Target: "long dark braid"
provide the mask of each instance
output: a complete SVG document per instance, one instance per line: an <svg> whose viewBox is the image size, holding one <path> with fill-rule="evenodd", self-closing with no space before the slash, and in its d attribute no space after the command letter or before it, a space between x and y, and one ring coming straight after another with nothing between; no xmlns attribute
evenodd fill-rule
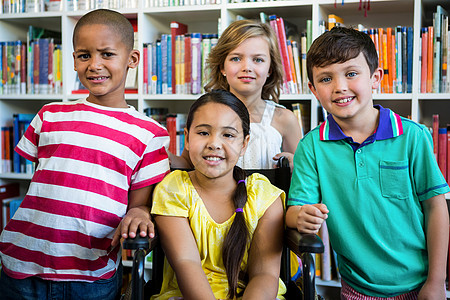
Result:
<svg viewBox="0 0 450 300"><path fill-rule="evenodd" d="M223 261L227 276L229 289L228 298L233 299L237 294L237 289L239 285L240 268L244 255L249 243L250 235L246 220L242 212L236 212L234 220L223 243L222 252ZM196 111L202 106L208 103L218 103L226 105L232 109L238 115L242 122L243 134L244 138L250 134L250 119L248 111L244 103L231 93L224 90L214 90L201 96L191 107L187 118L186 125L187 130L189 131ZM239 167L235 166L233 172L234 179L238 184L233 199L235 209L242 209L247 201L247 192L245 182L239 182L245 179L245 172Z"/></svg>
<svg viewBox="0 0 450 300"><path fill-rule="evenodd" d="M240 268L243 258L249 242L250 235L246 220L242 212L237 212L223 244L222 256L227 275L229 288L228 296L231 300L237 295L237 291L239 278ZM247 191L245 182L240 182L237 186L233 199L235 208L243 208L247 200ZM233 176L237 183L245 178L245 172L239 167L235 165L233 172Z"/></svg>

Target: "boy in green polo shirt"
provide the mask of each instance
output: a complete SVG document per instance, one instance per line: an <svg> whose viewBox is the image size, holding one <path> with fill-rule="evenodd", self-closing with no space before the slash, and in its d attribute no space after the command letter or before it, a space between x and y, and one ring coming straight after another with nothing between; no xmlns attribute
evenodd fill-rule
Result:
<svg viewBox="0 0 450 300"><path fill-rule="evenodd" d="M307 67L310 89L329 114L326 121L306 135L299 143L294 158L294 167L286 217L287 226L296 228L302 233L317 233L326 218L332 247L337 253L339 270L342 277L341 299L377 299L381 297L391 299L445 299L446 262L449 233L449 218L444 194L450 191L437 165L432 149L432 138L427 128L382 107L373 105L372 90L379 87L382 76L382 69L378 67L378 58L374 44L367 34L348 28L335 28L315 39L307 55Z"/></svg>

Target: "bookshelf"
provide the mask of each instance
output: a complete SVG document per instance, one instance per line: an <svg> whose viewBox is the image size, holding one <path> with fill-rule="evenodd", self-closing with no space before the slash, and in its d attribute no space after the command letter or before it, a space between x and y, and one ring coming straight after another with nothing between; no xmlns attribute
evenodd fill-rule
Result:
<svg viewBox="0 0 450 300"><path fill-rule="evenodd" d="M319 35L319 25L321 21L326 21L329 14L335 14L343 18L345 26L355 26L362 23L366 28L381 27L411 26L414 32L413 53L412 93L395 94L374 93L374 102L390 108L405 117L410 116L413 120L431 127L433 114L440 113L441 127L450 122L450 93L421 93L419 78L420 68L419 63L420 35L421 26L432 26L432 14L436 9L436 5L441 5L450 13L450 3L434 0L370 0L370 9L364 17L364 10L357 10L361 0L345 0L344 6L334 0L293 0L258 2L230 3L226 0L216 0L217 4L192 5L163 7L152 5L158 0L135 0L137 5L117 9L130 19L137 19L138 31L137 35L141 59L138 74L138 93L126 94L127 102L141 112L150 107L167 107L170 113L187 112L191 104L200 95L182 94L154 95L144 93L143 78L143 43L154 42L163 33L170 34L170 21L177 21L188 25L188 32L215 33L224 29L239 16L258 20L260 12L275 14L296 25L300 33L306 30L306 20L312 20L312 35L313 39ZM73 28L78 20L87 10L69 10L68 1L62 1L62 10L24 13L0 13L0 41L26 40L27 28L31 25L61 32L62 38L62 68L63 86L61 94L24 94L0 95L0 126L10 123L13 113L36 113L44 104L56 101L70 101L87 96L83 94L73 94L72 90L77 76L73 69L72 44ZM319 103L311 93L282 95L280 102L288 107L295 102L306 104L310 117L308 127L313 129L319 122ZM0 172L0 185L19 180L24 193L28 185L32 175ZM326 281L320 284L327 286ZM195 3L191 0L184 2Z"/></svg>

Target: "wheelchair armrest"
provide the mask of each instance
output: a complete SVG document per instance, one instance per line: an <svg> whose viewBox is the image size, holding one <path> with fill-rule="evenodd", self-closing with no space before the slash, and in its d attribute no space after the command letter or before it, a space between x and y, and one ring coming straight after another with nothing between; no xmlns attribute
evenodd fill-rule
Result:
<svg viewBox="0 0 450 300"><path fill-rule="evenodd" d="M123 241L123 249L128 249L133 250L142 249L148 252L154 249L154 248L160 240L156 234L153 238L145 237L138 236L134 238L128 238Z"/></svg>
<svg viewBox="0 0 450 300"><path fill-rule="evenodd" d="M284 237L285 243L289 248L293 252L299 256L303 253L323 253L324 249L323 243L319 236L315 234L301 234L295 229L290 228L286 228L284 232Z"/></svg>

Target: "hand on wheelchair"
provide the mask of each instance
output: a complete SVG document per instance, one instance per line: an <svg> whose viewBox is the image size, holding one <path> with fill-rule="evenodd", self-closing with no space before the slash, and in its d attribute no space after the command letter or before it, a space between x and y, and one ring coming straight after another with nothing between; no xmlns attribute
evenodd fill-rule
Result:
<svg viewBox="0 0 450 300"><path fill-rule="evenodd" d="M139 236L144 237L148 236L148 237L152 238L155 236L155 232L154 225L151 219L149 208L145 206L140 206L129 209L127 213L120 223L115 232L110 246L114 247L118 244L121 238L135 238L139 231Z"/></svg>

